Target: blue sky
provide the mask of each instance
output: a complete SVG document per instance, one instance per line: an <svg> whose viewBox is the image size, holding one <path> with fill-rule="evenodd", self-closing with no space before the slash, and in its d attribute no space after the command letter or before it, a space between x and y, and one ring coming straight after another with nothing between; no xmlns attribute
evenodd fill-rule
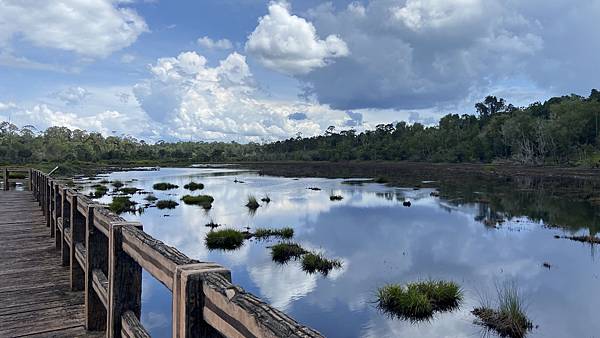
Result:
<svg viewBox="0 0 600 338"><path fill-rule="evenodd" d="M0 0L0 118L21 125L31 124L41 129L56 125L148 139L186 140L263 141L281 139L300 133L307 136L322 133L327 127L364 129L373 128L375 124L403 120L432 124L447 112L472 113L474 103L493 93L517 105L573 92L584 95L598 85L600 41L595 35L599 28L600 0L587 1L421 0L308 1L214 0L193 1L139 0L59 0L40 4L32 0Z"/></svg>

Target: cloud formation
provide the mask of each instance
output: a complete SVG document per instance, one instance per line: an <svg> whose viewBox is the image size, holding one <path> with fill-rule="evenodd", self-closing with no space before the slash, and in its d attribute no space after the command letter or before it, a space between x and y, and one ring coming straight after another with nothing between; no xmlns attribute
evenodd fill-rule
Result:
<svg viewBox="0 0 600 338"><path fill-rule="evenodd" d="M8 46L12 40L21 39L39 47L53 48L72 52L91 57L105 57L113 52L128 46L135 42L141 33L148 31L148 27L145 21L133 9L122 6L123 1L113 0L97 0L81 1L73 0L39 1L3 0L0 5L0 48Z"/></svg>
<svg viewBox="0 0 600 338"><path fill-rule="evenodd" d="M84 88L78 86L74 87L67 88L58 92L54 94L58 99L69 105L73 105L80 104L84 99L90 95L90 92Z"/></svg>
<svg viewBox="0 0 600 338"><path fill-rule="evenodd" d="M215 49L226 50L231 49L233 48L233 44L227 39L214 40L208 37L209 36L205 36L198 39L197 42L199 45L207 49Z"/></svg>
<svg viewBox="0 0 600 338"><path fill-rule="evenodd" d="M269 13L259 19L259 24L249 36L245 47L247 52L253 55L265 66L274 70L289 74L306 74L315 69L323 67L332 62L332 59L347 56L349 52L346 43L335 34L328 35L324 40L320 39L313 24L303 18L291 14L288 3L278 2L271 2L268 9Z"/></svg>

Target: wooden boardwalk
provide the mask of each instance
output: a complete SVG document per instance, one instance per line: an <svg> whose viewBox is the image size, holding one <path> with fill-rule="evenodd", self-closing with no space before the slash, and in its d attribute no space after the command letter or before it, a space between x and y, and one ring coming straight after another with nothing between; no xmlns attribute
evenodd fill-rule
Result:
<svg viewBox="0 0 600 338"><path fill-rule="evenodd" d="M61 266L61 257L55 246L55 241L50 236L50 230L46 225L41 208L30 191L0 191L0 337L72 337L89 336L84 327L84 292L70 292L69 269Z"/></svg>

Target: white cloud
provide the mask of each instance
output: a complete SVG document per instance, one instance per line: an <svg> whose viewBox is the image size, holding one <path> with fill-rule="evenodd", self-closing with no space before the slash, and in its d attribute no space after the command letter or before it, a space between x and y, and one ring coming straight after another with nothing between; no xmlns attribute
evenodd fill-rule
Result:
<svg viewBox="0 0 600 338"><path fill-rule="evenodd" d="M121 56L121 62L125 63L129 63L133 62L136 58L135 55L127 53L126 53Z"/></svg>
<svg viewBox="0 0 600 338"><path fill-rule="evenodd" d="M161 58L150 69L151 77L135 86L133 91L141 106L151 118L165 125L165 133L177 138L188 139L252 141L271 140L286 138L300 131L305 135L314 135L319 133L331 123L343 124L345 113L334 111L325 106L296 102L282 102L260 98L255 85L255 81L244 56L234 52L221 61L214 67L208 67L206 58L194 52L185 52L176 57ZM305 112L308 118L301 120L289 120L288 115L298 111Z"/></svg>
<svg viewBox="0 0 600 338"><path fill-rule="evenodd" d="M317 68L325 67L332 59L347 56L349 52L347 45L339 36L332 34L327 36L324 40L320 39L313 24L303 18L290 14L289 7L286 3L273 2L268 6L269 13L259 19L259 24L249 36L245 47L247 52L253 55L266 67L288 74L306 74Z"/></svg>
<svg viewBox="0 0 600 338"><path fill-rule="evenodd" d="M7 103L0 102L0 112L5 111L11 110L17 108L17 106L15 103L11 102L5 102Z"/></svg>
<svg viewBox="0 0 600 338"><path fill-rule="evenodd" d="M205 36L198 39L197 42L199 45L207 49L217 49L226 50L231 49L233 48L233 44L227 39L213 40L207 36Z"/></svg>
<svg viewBox="0 0 600 338"><path fill-rule="evenodd" d="M148 31L147 23L133 9L124 7L121 1L113 0L95 0L83 1L73 0L39 1L3 0L0 5L0 47L6 47L14 39L22 39L37 46L72 51L85 56L96 57L104 57L115 51L131 45L141 33Z"/></svg>
<svg viewBox="0 0 600 338"><path fill-rule="evenodd" d="M80 104L84 99L90 95L89 91L82 87L76 86L78 87L73 87L67 88L58 92L54 94L54 96L65 103L69 105L73 105Z"/></svg>

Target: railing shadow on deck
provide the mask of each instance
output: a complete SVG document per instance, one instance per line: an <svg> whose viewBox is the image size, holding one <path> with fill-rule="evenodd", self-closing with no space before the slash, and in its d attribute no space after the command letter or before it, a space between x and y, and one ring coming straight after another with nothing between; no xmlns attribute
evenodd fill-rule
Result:
<svg viewBox="0 0 600 338"><path fill-rule="evenodd" d="M288 316L232 283L230 270L214 263L197 261L145 233L141 224L127 221L69 187L37 170L29 169L31 191L43 210L50 232L62 257L62 264L69 267L71 290L85 292L85 327L91 331L106 331L106 337L150 337L140 322L142 268L172 291L172 337L323 337L319 332L298 323Z"/></svg>

